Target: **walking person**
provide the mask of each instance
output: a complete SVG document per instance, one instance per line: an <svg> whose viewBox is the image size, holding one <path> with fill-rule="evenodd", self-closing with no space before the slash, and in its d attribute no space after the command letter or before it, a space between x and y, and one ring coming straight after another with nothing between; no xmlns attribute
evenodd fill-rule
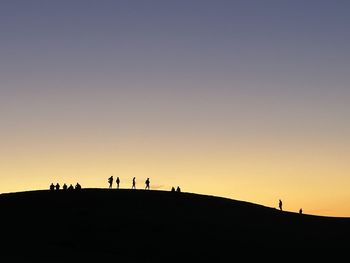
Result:
<svg viewBox="0 0 350 263"><path fill-rule="evenodd" d="M119 177L117 177L116 181L117 185L117 189L119 189L120 181Z"/></svg>
<svg viewBox="0 0 350 263"><path fill-rule="evenodd" d="M132 189L136 189L136 179L137 178L133 177L132 184Z"/></svg>
<svg viewBox="0 0 350 263"><path fill-rule="evenodd" d="M148 177L147 180L145 182L146 185L145 190L148 190L146 189L150 190L150 181Z"/></svg>
<svg viewBox="0 0 350 263"><path fill-rule="evenodd" d="M282 206L282 202L280 198L279 201L279 208L282 212L283 211Z"/></svg>
<svg viewBox="0 0 350 263"><path fill-rule="evenodd" d="M109 188L112 188L113 180L113 176L112 176L108 178Z"/></svg>

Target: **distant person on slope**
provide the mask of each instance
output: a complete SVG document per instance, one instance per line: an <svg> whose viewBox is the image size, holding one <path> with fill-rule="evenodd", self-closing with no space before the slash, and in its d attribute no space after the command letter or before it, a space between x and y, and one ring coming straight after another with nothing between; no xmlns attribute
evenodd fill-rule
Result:
<svg viewBox="0 0 350 263"><path fill-rule="evenodd" d="M116 180L117 185L117 189L119 189L120 180L118 176Z"/></svg>
<svg viewBox="0 0 350 263"><path fill-rule="evenodd" d="M136 179L137 178L133 177L132 185L132 189L136 189Z"/></svg>
<svg viewBox="0 0 350 263"><path fill-rule="evenodd" d="M112 176L108 178L109 188L112 188L113 180L113 176Z"/></svg>
<svg viewBox="0 0 350 263"><path fill-rule="evenodd" d="M150 188L150 181L148 177L147 180L145 181L146 187L144 188L149 190Z"/></svg>
<svg viewBox="0 0 350 263"><path fill-rule="evenodd" d="M50 189L50 190L54 190L55 188L54 184L52 183L51 182Z"/></svg>
<svg viewBox="0 0 350 263"><path fill-rule="evenodd" d="M282 212L283 211L282 206L282 202L280 198L279 201L279 208Z"/></svg>
<svg viewBox="0 0 350 263"><path fill-rule="evenodd" d="M181 192L181 190L179 186L177 186L176 192Z"/></svg>
<svg viewBox="0 0 350 263"><path fill-rule="evenodd" d="M60 188L60 186L58 182L56 185L56 190L59 190Z"/></svg>

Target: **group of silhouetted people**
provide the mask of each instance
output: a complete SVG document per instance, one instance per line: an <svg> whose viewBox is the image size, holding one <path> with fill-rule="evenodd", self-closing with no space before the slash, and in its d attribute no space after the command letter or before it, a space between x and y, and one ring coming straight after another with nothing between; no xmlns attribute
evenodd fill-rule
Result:
<svg viewBox="0 0 350 263"><path fill-rule="evenodd" d="M78 182L75 186L75 188L71 183L69 187L68 185L64 183L62 187L62 190L80 190L81 188L81 186ZM49 189L52 191L56 190L60 190L60 185L58 182L55 186L52 182ZM145 190L150 190L150 180L148 177L145 182ZM108 178L109 188L112 188L114 179L112 175ZM178 185L177 188L173 187L171 188L171 192L181 192L181 189ZM283 211L283 204L281 199L279 199L278 206L280 211ZM133 177L132 182L132 189L136 189L136 179L137 178ZM118 176L116 180L117 189L119 189L120 183L120 179ZM302 214L303 212L302 208L299 209L299 214Z"/></svg>
<svg viewBox="0 0 350 263"><path fill-rule="evenodd" d="M173 187L171 188L171 192L181 192L181 189L178 185L176 189Z"/></svg>
<svg viewBox="0 0 350 263"><path fill-rule="evenodd" d="M78 182L75 186L75 188L71 183L70 186L66 186L68 185L64 183L62 187L63 190L80 190L81 188L81 186ZM56 190L60 190L60 185L58 182L55 186L53 183L51 183L50 188L51 191Z"/></svg>
<svg viewBox="0 0 350 263"><path fill-rule="evenodd" d="M113 185L114 179L113 175L109 177L107 181L108 181L109 188L113 188ZM150 178L147 178L145 182L145 190L150 190ZM136 189L136 177L134 177L133 176L131 189ZM171 188L171 192L181 192L181 189L178 185L176 189L173 187ZM119 177L117 177L115 181L117 185L116 187L118 190L120 186L120 182L121 182Z"/></svg>
<svg viewBox="0 0 350 263"><path fill-rule="evenodd" d="M109 188L112 188L114 178L113 180L113 176L112 176L108 178ZM120 181L119 177L118 176L116 180L117 188L118 189L119 189Z"/></svg>
<svg viewBox="0 0 350 263"><path fill-rule="evenodd" d="M110 176L108 179L109 188L112 188L113 187L113 183L114 179L113 176ZM148 177L145 182L145 188L146 190L150 190L150 180ZM131 187L132 189L136 189L136 177L133 177L132 182L132 187ZM121 178L117 177L116 181L117 187L115 188L119 189L120 185L120 179Z"/></svg>

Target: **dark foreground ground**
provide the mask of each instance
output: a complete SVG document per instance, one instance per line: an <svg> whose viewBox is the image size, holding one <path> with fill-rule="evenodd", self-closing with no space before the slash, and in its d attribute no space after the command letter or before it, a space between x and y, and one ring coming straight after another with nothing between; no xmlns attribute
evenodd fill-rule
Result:
<svg viewBox="0 0 350 263"><path fill-rule="evenodd" d="M258 257L266 259L276 257L280 252L302 258L303 252L319 255L326 251L337 254L347 252L350 247L350 219L313 216L284 212L250 203L216 197L184 193L174 193L162 191L95 189L85 189L78 191L69 192L63 191L36 191L5 194L0 195L1 257L24 262L67 262L71 260L89 259L95 262L174 262L199 262L203 261L222 262L234 262L236 257Z"/></svg>

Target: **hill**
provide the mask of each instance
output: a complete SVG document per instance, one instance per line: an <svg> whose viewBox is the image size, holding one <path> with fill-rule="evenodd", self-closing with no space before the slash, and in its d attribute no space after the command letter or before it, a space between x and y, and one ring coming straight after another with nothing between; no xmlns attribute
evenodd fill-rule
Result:
<svg viewBox="0 0 350 263"><path fill-rule="evenodd" d="M163 191L155 191L115 189L85 189L78 191L51 191L47 190L0 194L1 220L1 255L15 259L42 259L48 262L64 261L68 258L109 258L132 262L148 262L182 260L191 258L197 261L211 259L217 262L239 254L254 256L246 251L253 251L306 251L311 249L340 251L347 248L350 231L350 219L314 216L285 212L255 204L217 197L186 193L175 193Z"/></svg>

